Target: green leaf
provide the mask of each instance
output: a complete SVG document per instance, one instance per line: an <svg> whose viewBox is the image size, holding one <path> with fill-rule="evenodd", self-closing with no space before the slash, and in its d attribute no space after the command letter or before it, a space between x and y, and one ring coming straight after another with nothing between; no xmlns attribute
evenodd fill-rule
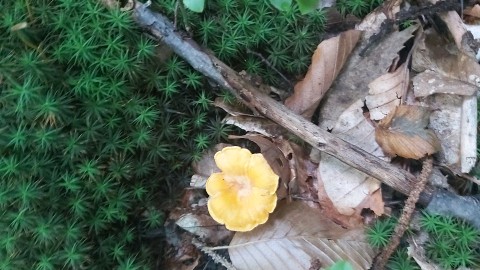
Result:
<svg viewBox="0 0 480 270"><path fill-rule="evenodd" d="M315 10L320 0L296 0L300 10L301 14L306 14L311 12Z"/></svg>
<svg viewBox="0 0 480 270"><path fill-rule="evenodd" d="M183 0L183 3L186 7L192 11L200 13L201 12L203 12L205 4L205 0Z"/></svg>
<svg viewBox="0 0 480 270"><path fill-rule="evenodd" d="M270 0L270 3L276 8L281 11L289 11L291 9L291 5L292 1L290 0Z"/></svg>

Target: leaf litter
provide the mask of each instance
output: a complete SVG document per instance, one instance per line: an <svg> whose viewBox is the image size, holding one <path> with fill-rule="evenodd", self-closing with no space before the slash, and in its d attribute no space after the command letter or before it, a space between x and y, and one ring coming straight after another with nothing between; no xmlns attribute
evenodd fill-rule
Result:
<svg viewBox="0 0 480 270"><path fill-rule="evenodd" d="M476 161L471 149L465 149L465 144L476 152L476 131L465 123L476 123L476 92L480 82L480 67L473 57L457 46L461 43L445 43L438 33L415 26L388 34L377 44L372 45L369 38L380 32L380 22L385 21L385 14L380 12L368 17L370 26L360 24L358 28L367 29L361 38L358 31L351 30L320 44L312 57L312 64L304 79L295 85L294 94L284 102L287 107L308 119L313 118L318 106L318 126L386 161L395 156L416 159L436 153L435 158L452 169L464 172L470 171ZM249 232L235 234L228 247L230 258L237 269L308 269L320 260L320 265L327 266L340 259L346 259L355 265L355 269L369 269L376 254L365 241L363 229L363 209L369 209L378 216L386 212L379 181L348 166L331 156L317 153L309 148L293 142L283 128L270 121L221 105L232 115L224 120L245 130L248 135L231 137L237 139L247 139L257 144L272 168L281 178L279 193L288 200L281 201L267 223ZM415 35L420 38L414 40L411 69L407 62L400 63L399 53ZM215 168L205 162L206 172L196 172L197 177L203 178ZM208 232L191 232L203 237L208 239Z"/></svg>

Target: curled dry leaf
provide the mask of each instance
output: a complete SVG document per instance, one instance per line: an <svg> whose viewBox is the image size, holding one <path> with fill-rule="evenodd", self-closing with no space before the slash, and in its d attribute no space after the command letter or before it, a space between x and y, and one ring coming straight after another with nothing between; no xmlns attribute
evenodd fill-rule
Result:
<svg viewBox="0 0 480 270"><path fill-rule="evenodd" d="M312 63L304 79L296 84L294 90L294 94L285 101L286 106L298 114L310 119L318 106L320 101L339 73L347 59L360 37L361 32L357 30L349 30L337 36L321 42L312 56Z"/></svg>
<svg viewBox="0 0 480 270"><path fill-rule="evenodd" d="M387 73L379 77L369 84L369 92L365 99L366 99L366 104L369 110L371 120L379 120L383 118L398 105L400 105L401 99L405 94L407 90L409 82L409 71L406 64L404 63L392 73Z"/></svg>
<svg viewBox="0 0 480 270"><path fill-rule="evenodd" d="M386 154L393 156L397 156L414 159L419 159L427 155L431 155L440 149L440 144L435 134L432 130L427 129L430 112L428 108L424 107L408 105L403 105L397 107L383 119L379 123L375 131L375 138L378 143Z"/></svg>
<svg viewBox="0 0 480 270"><path fill-rule="evenodd" d="M317 199L316 195L317 191L313 186L314 180L316 177L317 164L311 161L308 153L308 149L285 139L274 139L275 143L284 154L289 162L291 174L291 178L288 186L288 190L290 195L294 194L307 201L313 202Z"/></svg>
<svg viewBox="0 0 480 270"><path fill-rule="evenodd" d="M302 203L298 202L286 203L282 201L266 223L249 232L243 233L236 233L229 247L229 252L232 263L237 269L283 269L287 270L310 269L313 263L318 264L318 260L323 267L327 267L340 260L347 260L352 264L354 269L368 269L371 265L375 253L365 240L363 228L353 229L346 229L324 217L318 209L313 209Z"/></svg>

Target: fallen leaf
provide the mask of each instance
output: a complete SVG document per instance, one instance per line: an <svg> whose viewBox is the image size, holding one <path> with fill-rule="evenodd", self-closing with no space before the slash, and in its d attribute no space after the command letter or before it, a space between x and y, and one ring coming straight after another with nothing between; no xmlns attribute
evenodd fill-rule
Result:
<svg viewBox="0 0 480 270"><path fill-rule="evenodd" d="M420 39L414 51L412 59L412 69L418 72L422 72L429 69L445 77L461 81L479 87L480 85L480 67L475 58L464 53L459 50L452 43L446 43L444 39L431 28L425 30L423 35Z"/></svg>
<svg viewBox="0 0 480 270"><path fill-rule="evenodd" d="M374 197L379 195L374 195L376 191L380 189L380 182L376 179L369 176L349 166L335 158L322 152L317 173L317 179L322 182L326 193L337 210L344 215L353 215L360 217L362 207L369 208L375 211L377 215L382 215L384 206L382 200ZM331 132L340 138L378 157L388 160L383 153L381 148L376 142L374 138L375 129L369 121L364 117L362 109L363 105L363 100L358 100L343 112ZM319 190L319 200L322 195L321 190Z"/></svg>
<svg viewBox="0 0 480 270"><path fill-rule="evenodd" d="M325 188L325 192L333 204L340 214L350 216L359 217L363 207L372 209L376 211L376 215L382 215L384 211L383 208L383 200L378 201L377 199L372 200L371 203L365 202L371 197L380 189L380 181L346 165L342 162L330 156L322 154L322 159L319 166L318 173L318 179L323 182ZM323 194L319 193L319 197Z"/></svg>
<svg viewBox="0 0 480 270"><path fill-rule="evenodd" d="M338 224L345 228L354 228L359 226L359 224L363 224L363 217L359 215L345 215L340 212L331 200L326 192L324 184L322 181L315 181L315 189L317 190L318 198L318 202L321 207L323 215Z"/></svg>
<svg viewBox="0 0 480 270"><path fill-rule="evenodd" d="M320 264L324 267L332 266L338 260L347 260L353 265L354 269L368 269L371 265L375 253L365 240L363 228L349 230L342 227L322 216L320 210L311 208L300 202L284 203L278 205L275 211L266 223L249 232L243 233L236 233L229 247L229 254L233 265L240 270L253 269L284 269L288 270L309 269L313 263Z"/></svg>
<svg viewBox="0 0 480 270"><path fill-rule="evenodd" d="M213 156L214 157L215 153L219 151L225 147L230 146L230 144L221 143L216 145L212 148L205 152L200 160L192 163L192 167L194 174L191 178L190 187L197 188L203 188L204 190L207 178L212 174L221 170L216 166Z"/></svg>
<svg viewBox="0 0 480 270"><path fill-rule="evenodd" d="M375 138L378 143L386 154L393 156L398 156L406 158L419 159L427 155L431 155L440 149L440 144L435 134L432 130L427 129L430 113L429 109L425 107L406 105L402 105L397 107L384 118L379 123L375 131Z"/></svg>
<svg viewBox="0 0 480 270"><path fill-rule="evenodd" d="M357 30L349 30L337 36L321 42L315 51L312 57L312 63L304 79L296 84L294 90L294 94L285 101L285 105L293 111L300 115L304 116L305 118L310 119L317 108L322 98L333 82L339 73L347 59L360 37L361 32Z"/></svg>
<svg viewBox="0 0 480 270"><path fill-rule="evenodd" d="M418 28L414 26L406 29L400 32L394 32L386 36L378 45L373 47L370 51L377 51L382 53L380 55L372 53L368 54L364 57L359 56L360 52L356 48L342 72L337 78L331 88L323 98L321 106L318 115L320 127L325 130L331 130L335 125L339 117L346 109L359 100L364 100L368 93L368 85L375 79L384 74L392 64L392 60L398 57L398 52L404 47L404 43L413 37L413 32ZM358 47L362 46L364 41L362 40Z"/></svg>
<svg viewBox="0 0 480 270"><path fill-rule="evenodd" d="M365 97L366 101L366 105L369 110L371 120L379 120L383 118L394 108L399 105L400 105L401 99L406 93L409 83L409 71L405 62L393 72L384 74L373 81L368 85L369 89L369 94Z"/></svg>
<svg viewBox="0 0 480 270"><path fill-rule="evenodd" d="M382 191L382 190L383 189L379 188L372 193L371 193L357 206L356 210L359 214L364 209L368 209L372 210L375 214L375 215L380 216L384 214L385 212L385 205L383 200Z"/></svg>
<svg viewBox="0 0 480 270"><path fill-rule="evenodd" d="M431 70L425 70L425 71L415 76L412 80L414 88L413 88L415 97L424 97L430 95L441 93L445 94L458 95L474 95L477 91L478 87L455 79L444 77L437 73Z"/></svg>
<svg viewBox="0 0 480 270"><path fill-rule="evenodd" d="M480 18L480 5L478 4L476 4L472 7L467 7L463 12L464 15L466 15L478 18L479 20Z"/></svg>
<svg viewBox="0 0 480 270"><path fill-rule="evenodd" d="M480 81L480 66L473 55L460 51L457 47L441 38L433 29L427 29L414 52L412 63L412 68L419 72L426 72L429 70L441 78L440 83L450 84L452 80L456 83L449 87L455 87L454 94L468 94L472 89L476 94ZM476 161L477 117L477 101L475 95L467 96L463 96L461 103L451 103L456 100L451 94L452 101L446 100L443 103L447 104L446 109L428 102L436 100L436 98L428 98L423 101L427 106L442 110L447 113L454 112L448 116L448 120L438 118L433 122L432 129L439 134L442 146L447 146L444 150L439 153L440 158L457 168L462 172L467 173L472 169ZM449 29L455 27L456 23L450 23ZM446 133L454 134L457 136L442 136ZM453 129L455 125L459 125L457 130ZM465 83L459 86L459 82ZM452 17L457 17L453 13ZM429 88L427 86L419 88ZM457 108L452 107L454 104ZM417 81L417 89L419 85Z"/></svg>
<svg viewBox="0 0 480 270"><path fill-rule="evenodd" d="M288 184L289 195L293 195L301 197L303 200L312 202L317 199L313 186L314 178L316 178L316 172L318 165L312 162L308 154L308 149L290 141L283 139L278 139L274 138L275 143L283 153L289 162L291 174L291 178Z"/></svg>

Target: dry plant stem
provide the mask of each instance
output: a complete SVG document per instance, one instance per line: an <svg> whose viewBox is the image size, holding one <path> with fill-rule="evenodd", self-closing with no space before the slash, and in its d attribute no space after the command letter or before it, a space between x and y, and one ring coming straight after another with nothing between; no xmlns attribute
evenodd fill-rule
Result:
<svg viewBox="0 0 480 270"><path fill-rule="evenodd" d="M256 56L266 65L271 69L275 71L278 75L282 77L282 78L289 86L293 88L294 86L290 80L283 74L277 69L271 65L272 64L259 53L253 51L247 48L247 52Z"/></svg>
<svg viewBox="0 0 480 270"><path fill-rule="evenodd" d="M433 167L433 161L432 157L427 157L423 164L422 172L418 178L418 182L414 189L411 192L405 204L403 211L395 228L394 233L391 238L389 244L385 248L382 253L378 256L374 264L373 269L376 270L381 270L385 269L385 266L391 256L398 246L401 238L404 234L408 227L417 202L419 198L420 194L424 189L427 183Z"/></svg>
<svg viewBox="0 0 480 270"><path fill-rule="evenodd" d="M219 255L210 248L205 246L206 245L195 238L192 238L192 243L203 252L209 256L215 263L220 264L228 270L236 270L236 268L225 258Z"/></svg>
<svg viewBox="0 0 480 270"><path fill-rule="evenodd" d="M356 146L342 140L301 117L267 95L262 93L249 82L242 78L232 69L214 57L201 50L199 46L190 39L183 38L174 28L167 18L160 14L152 12L148 7L149 1L145 4L137 2L132 14L139 25L146 29L154 36L172 48L177 54L183 58L195 69L230 91L238 97L250 108L289 130L289 131L319 150L335 157L348 165L377 179L405 194L409 194L415 185L415 178L412 174L374 156ZM422 203L427 204L434 189L428 187L421 198Z"/></svg>

